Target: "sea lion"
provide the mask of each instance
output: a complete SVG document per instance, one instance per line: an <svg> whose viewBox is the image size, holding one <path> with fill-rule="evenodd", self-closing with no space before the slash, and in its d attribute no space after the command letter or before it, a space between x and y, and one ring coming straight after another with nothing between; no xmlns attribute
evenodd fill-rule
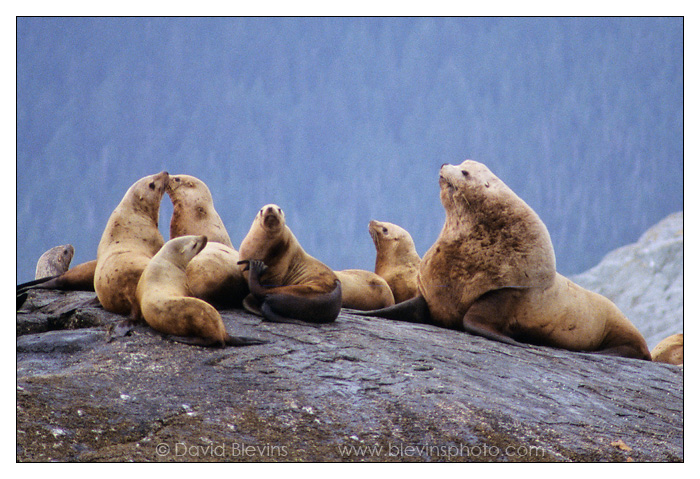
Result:
<svg viewBox="0 0 700 479"><path fill-rule="evenodd" d="M393 305L395 303L393 294L387 282L381 277L373 272L356 269L333 271L340 281L342 286L342 307L360 310L368 310L379 309Z"/></svg>
<svg viewBox="0 0 700 479"><path fill-rule="evenodd" d="M449 328L458 329L511 344L533 343L578 351L592 351L643 359L651 359L646 344L640 333L612 302L573 283L556 272L554 250L546 227L534 211L483 164L468 160L459 165L442 165L439 178L441 200L446 212L446 220L440 235L421 261L418 278L420 296L375 313L383 317L430 323Z"/></svg>
<svg viewBox="0 0 700 479"><path fill-rule="evenodd" d="M249 292L247 281L238 265L239 255L233 246L227 231L215 208L212 196L209 189L203 181L188 175L171 175L166 190L173 204L173 212L170 224L170 239L188 235L205 235L208 239L206 247L190 261L187 267L188 283L193 296L204 300L219 307L240 307L243 299Z"/></svg>
<svg viewBox="0 0 700 479"><path fill-rule="evenodd" d="M267 342L250 338L233 337L228 334L219 312L210 304L200 299L192 297L188 284L186 269L188 263L206 247L207 236L194 236L188 235L169 240L153 257L143 271L136 287L135 296L140 308L141 314L150 327L169 336L176 341L203 346L242 346Z"/></svg>
<svg viewBox="0 0 700 479"><path fill-rule="evenodd" d="M64 273L68 270L74 254L74 247L68 243L64 245L56 246L42 254L37 263L35 275L35 279L39 279L58 276Z"/></svg>
<svg viewBox="0 0 700 479"><path fill-rule="evenodd" d="M679 333L668 337L659 342L653 349L651 352L652 361L666 363L674 365L683 365L683 333Z"/></svg>
<svg viewBox="0 0 700 479"><path fill-rule="evenodd" d="M299 323L297 322L325 323L334 321L339 314L342 304L342 289L340 281L330 268L304 251L297 239L286 224L284 213L279 206L270 204L263 207L257 214L248 233L241 244L239 251L240 263L248 281L250 293L244 301L244 307L251 312L261 315L268 321Z"/></svg>
<svg viewBox="0 0 700 479"><path fill-rule="evenodd" d="M167 171L139 179L128 190L109 218L98 247L94 280L94 287L101 305L108 311L126 315L130 314L135 318L139 316L138 305L135 299L135 292L140 276L150 260L165 243L158 229L158 218L161 200L169 179Z"/></svg>
<svg viewBox="0 0 700 479"><path fill-rule="evenodd" d="M375 273L386 280L393 294L395 303L403 302L419 295L418 284L418 271L421 259L417 252L412 238L408 232L397 225L391 223L372 220L369 224L369 231L376 248Z"/></svg>
<svg viewBox="0 0 700 479"><path fill-rule="evenodd" d="M94 273L96 265L96 260L92 260L87 262L77 265L69 269L64 273L57 276L51 276L27 282L17 285L17 295L24 293L31 289L52 289L65 290L94 291Z"/></svg>
<svg viewBox="0 0 700 479"><path fill-rule="evenodd" d="M189 175L170 175L166 192L169 196L173 204L173 211L170 223L170 239L194 234L207 236L208 244L215 242L233 248L229 235L223 223L214 206L213 198L209 189L205 183L199 179ZM196 230L199 233L191 233Z"/></svg>

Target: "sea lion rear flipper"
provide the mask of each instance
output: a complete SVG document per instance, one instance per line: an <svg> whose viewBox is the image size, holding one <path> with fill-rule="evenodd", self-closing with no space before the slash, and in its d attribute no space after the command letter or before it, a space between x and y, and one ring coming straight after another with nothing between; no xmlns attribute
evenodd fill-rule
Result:
<svg viewBox="0 0 700 479"><path fill-rule="evenodd" d="M297 319L285 317L278 314L273 310L269 303L265 302L261 308L261 312L263 316L265 321L280 323L293 324L306 326L310 327L319 328L319 323L309 322Z"/></svg>
<svg viewBox="0 0 700 479"><path fill-rule="evenodd" d="M465 315L462 322L464 329L468 333L504 343L521 347L528 347L525 343L519 342L508 336L502 332L506 327L510 316L510 311L514 301L521 291L507 288L487 292L474 302Z"/></svg>
<svg viewBox="0 0 700 479"><path fill-rule="evenodd" d="M227 338L225 338L225 342L227 346L232 346L236 347L256 345L260 345L269 343L269 341L255 338L237 336L233 336L227 335Z"/></svg>
<svg viewBox="0 0 700 479"><path fill-rule="evenodd" d="M35 287L41 287L38 285L42 285L54 279L59 277L61 275L56 275L54 276L50 276L42 278L19 284L16 287L17 294L18 296L23 293Z"/></svg>
<svg viewBox="0 0 700 479"><path fill-rule="evenodd" d="M17 295L16 310L19 311L20 309L24 304L25 303L28 296L28 292L24 292L22 293L18 293Z"/></svg>
<svg viewBox="0 0 700 479"><path fill-rule="evenodd" d="M269 341L245 337L236 337L228 336L224 341L224 345L220 341L209 338L194 336L182 336L163 334L162 337L171 341L194 346L207 347L219 347L232 346L237 347L267 344Z"/></svg>
<svg viewBox="0 0 700 479"><path fill-rule="evenodd" d="M419 295L406 301L382 309L369 311L353 311L353 313L362 316L371 316L406 322L432 324L429 309L427 303L423 297Z"/></svg>

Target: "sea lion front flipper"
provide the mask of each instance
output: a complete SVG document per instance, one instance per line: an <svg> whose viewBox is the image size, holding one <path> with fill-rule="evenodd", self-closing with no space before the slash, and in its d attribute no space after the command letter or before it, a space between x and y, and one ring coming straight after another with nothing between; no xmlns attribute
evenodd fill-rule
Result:
<svg viewBox="0 0 700 479"><path fill-rule="evenodd" d="M639 352L639 348L632 345L619 345L595 351L585 351L593 354L613 356L631 358L643 360L651 361L650 357L645 356Z"/></svg>
<svg viewBox="0 0 700 479"><path fill-rule="evenodd" d="M484 294L475 301L464 316L462 323L464 330L468 333L504 343L521 347L528 347L525 343L519 342L508 336L502 332L506 327L509 319L511 309L515 301L521 293L521 290L507 288L494 290Z"/></svg>
<svg viewBox="0 0 700 479"><path fill-rule="evenodd" d="M432 324L429 308L427 303L423 297L419 295L406 301L382 309L369 311L353 311L353 313L362 316L368 316L377 317L399 321L417 323Z"/></svg>

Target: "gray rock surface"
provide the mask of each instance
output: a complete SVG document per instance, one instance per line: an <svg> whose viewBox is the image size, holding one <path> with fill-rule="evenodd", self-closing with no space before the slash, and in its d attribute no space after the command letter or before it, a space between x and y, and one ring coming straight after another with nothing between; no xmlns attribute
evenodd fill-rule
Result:
<svg viewBox="0 0 700 479"><path fill-rule="evenodd" d="M360 317L343 311L335 323L316 327L265 323L255 316L234 309L221 312L230 333L270 340L267 344L242 348L208 349L171 342L143 325L126 337L112 338L108 329L123 318L100 309L89 292L32 291L17 317L17 461L595 461L683 461L683 367L538 347L515 347L432 326Z"/></svg>
<svg viewBox="0 0 700 479"><path fill-rule="evenodd" d="M667 217L643 234L636 243L619 248L606 255L597 266L579 275L570 277L573 281L612 300L637 327L646 339L650 350L663 339L673 334L683 332L683 212L678 212Z"/></svg>

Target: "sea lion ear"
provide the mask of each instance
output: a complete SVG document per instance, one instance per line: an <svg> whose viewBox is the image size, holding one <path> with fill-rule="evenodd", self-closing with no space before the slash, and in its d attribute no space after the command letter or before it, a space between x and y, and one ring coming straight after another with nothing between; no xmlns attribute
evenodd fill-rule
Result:
<svg viewBox="0 0 700 479"><path fill-rule="evenodd" d="M490 187L490 184L487 180L485 183L485 187L488 188Z"/></svg>

